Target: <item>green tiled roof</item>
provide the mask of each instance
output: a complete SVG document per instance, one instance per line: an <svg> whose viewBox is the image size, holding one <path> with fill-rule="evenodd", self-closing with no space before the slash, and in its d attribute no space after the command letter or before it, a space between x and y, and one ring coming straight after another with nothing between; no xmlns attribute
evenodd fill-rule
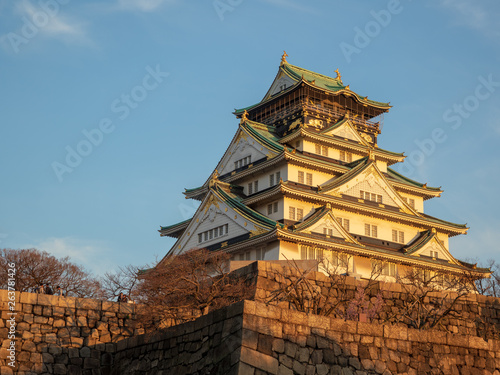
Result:
<svg viewBox="0 0 500 375"><path fill-rule="evenodd" d="M255 122L249 120L245 120L241 125L243 129L244 129L263 143L271 149L279 153L284 150L284 146L279 143L279 137L275 133L271 131L271 127L266 125Z"/></svg>
<svg viewBox="0 0 500 375"><path fill-rule="evenodd" d="M240 114L244 111L249 110L263 103L284 92L286 92L295 87L303 80L316 87L333 92L344 90L350 93L363 103L381 108L388 109L392 106L388 103L375 101L373 100L367 99L367 96L362 96L352 91L345 86L340 79L331 77L317 73L308 70L288 63L285 63L280 66L279 70L296 82L294 85L289 87L283 91L278 92L272 97L267 96L258 103L244 108L235 109L235 114Z"/></svg>
<svg viewBox="0 0 500 375"><path fill-rule="evenodd" d="M181 222L168 226L163 227L163 226L160 227L160 231L164 231L167 230L172 229L179 226L180 227L184 225L189 223L192 219L192 218L185 220Z"/></svg>
<svg viewBox="0 0 500 375"><path fill-rule="evenodd" d="M224 202L244 216L267 228L271 229L275 228L278 223L275 221L246 206L246 205L242 203L242 198L235 196L231 196L221 188L215 184L215 192L222 198ZM280 226L284 226L281 223Z"/></svg>
<svg viewBox="0 0 500 375"><path fill-rule="evenodd" d="M420 183L402 175L390 168L387 168L388 175L392 178L399 181L400 182L422 188L425 188L431 191L441 191L441 187L430 187L425 184Z"/></svg>
<svg viewBox="0 0 500 375"><path fill-rule="evenodd" d="M301 223L300 223L294 227L294 231L299 231L304 229L312 225L320 220L324 215L328 214L329 210L328 210L325 205L320 207L316 208L314 213Z"/></svg>
<svg viewBox="0 0 500 375"><path fill-rule="evenodd" d="M346 89L346 87L339 78L334 78L310 71L306 69L287 63L284 63L280 68L283 72L296 81L300 81L302 78L310 83L314 82L314 85L327 90L335 92ZM379 107L390 108L389 103L386 103L370 100L358 94L351 91L360 101Z"/></svg>

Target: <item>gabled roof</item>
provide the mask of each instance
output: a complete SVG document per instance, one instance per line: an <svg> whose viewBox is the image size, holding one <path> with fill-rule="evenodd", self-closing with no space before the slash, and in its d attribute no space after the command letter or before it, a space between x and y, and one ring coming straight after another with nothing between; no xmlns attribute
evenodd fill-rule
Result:
<svg viewBox="0 0 500 375"><path fill-rule="evenodd" d="M412 179L404 176L393 169L387 167L387 171L388 177L397 182L399 182L403 184L425 189L429 191L429 192L433 192L442 193L441 187L437 187L427 186L427 184L423 184Z"/></svg>
<svg viewBox="0 0 500 375"><path fill-rule="evenodd" d="M303 83L311 87L328 91L336 94L343 93L353 97L362 104L372 106L385 111L390 110L391 104L387 103L370 100L367 96L362 96L350 90L349 85L344 85L339 74L334 78L307 70L284 61L280 66L277 74L270 88L264 97L259 103L240 109L235 109L234 113L238 116L242 114L246 110L250 110L296 88ZM295 84L278 93L272 94L271 89L276 81L283 76L289 77Z"/></svg>
<svg viewBox="0 0 500 375"><path fill-rule="evenodd" d="M165 227L161 226L159 231L161 236L168 236L178 238L188 226L192 219L192 218L180 222L169 226L165 226Z"/></svg>
<svg viewBox="0 0 500 375"><path fill-rule="evenodd" d="M321 74L284 62L280 66L279 71L282 72L296 82L305 82L326 90L333 92L348 92L356 97L360 102L383 108L389 109L391 106L387 103L370 100L365 95L364 97L350 90L349 86L344 85L339 74L334 78ZM267 99L267 93L263 100Z"/></svg>
<svg viewBox="0 0 500 375"><path fill-rule="evenodd" d="M338 236L347 242L359 244L359 242L344 229L339 223L337 219L333 213L329 204L327 205L316 208L314 213L307 218L301 223L295 225L291 228L293 232L303 232L307 233L311 231L318 224L322 222L327 222L335 231Z"/></svg>
<svg viewBox="0 0 500 375"><path fill-rule="evenodd" d="M178 228L178 230L182 230L176 242L167 254L167 257L183 249L189 242L190 238L195 235L196 228L202 221L203 216L212 210L216 209L215 215L220 214L226 216L231 220L238 218L244 225L240 223L240 226L245 228L252 236L267 233L284 226L271 219L248 207L242 203L242 199L231 191L231 185L220 181L215 176L209 181L208 192L192 218L184 222L168 227L164 227L166 232L169 232L169 228ZM229 209L233 211L230 216L227 213ZM252 228L254 228L254 232L252 235Z"/></svg>

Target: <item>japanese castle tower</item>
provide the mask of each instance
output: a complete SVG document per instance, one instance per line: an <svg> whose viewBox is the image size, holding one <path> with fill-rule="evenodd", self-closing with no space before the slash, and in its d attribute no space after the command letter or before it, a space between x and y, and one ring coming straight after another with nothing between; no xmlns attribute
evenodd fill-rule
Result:
<svg viewBox="0 0 500 375"><path fill-rule="evenodd" d="M377 142L381 117L392 107L387 103L378 102L356 93L343 83L339 72L332 78L289 64L284 53L275 80L260 103L233 112L241 120L232 141L214 170L202 186L184 191L186 198L200 200L201 204L191 219L159 229L160 235L178 238L165 258L196 248L229 252L234 260L318 259L325 257L351 275L363 278L370 277L373 267L382 267L384 277L390 280L407 267L417 267L429 272L461 273L467 271L478 277L488 276L489 271L455 259L449 251L449 237L467 233L466 225L452 223L424 214L424 201L441 195L441 189L414 181L394 171L390 166L403 161L404 155L379 148Z"/></svg>

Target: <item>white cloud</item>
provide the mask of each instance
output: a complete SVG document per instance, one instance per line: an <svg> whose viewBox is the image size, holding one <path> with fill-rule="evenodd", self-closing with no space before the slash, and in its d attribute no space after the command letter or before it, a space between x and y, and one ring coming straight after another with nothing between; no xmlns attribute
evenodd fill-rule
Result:
<svg viewBox="0 0 500 375"><path fill-rule="evenodd" d="M38 28L40 34L62 39L66 41L87 41L86 32L82 23L61 14L62 12L61 5L55 10L47 11L38 6L33 4L29 1L26 0L18 3L17 12L24 16ZM45 22L45 16L48 20Z"/></svg>
<svg viewBox="0 0 500 375"><path fill-rule="evenodd" d="M23 245L21 248L34 248L45 251L58 258L69 256L71 262L82 265L96 274L100 275L111 269L115 266L109 258L111 251L109 246L103 241L95 241L83 240L71 237L65 237L61 238L53 237L40 240L34 244Z"/></svg>
<svg viewBox="0 0 500 375"><path fill-rule="evenodd" d="M121 10L134 11L151 12L164 5L170 4L174 4L177 0L118 0L118 8Z"/></svg>
<svg viewBox="0 0 500 375"><path fill-rule="evenodd" d="M500 36L500 29L497 21L500 14L497 1L489 0L481 3L474 0L441 0L440 3L442 7L451 11L455 14L454 22L458 25L468 27L476 30L489 37L496 37Z"/></svg>

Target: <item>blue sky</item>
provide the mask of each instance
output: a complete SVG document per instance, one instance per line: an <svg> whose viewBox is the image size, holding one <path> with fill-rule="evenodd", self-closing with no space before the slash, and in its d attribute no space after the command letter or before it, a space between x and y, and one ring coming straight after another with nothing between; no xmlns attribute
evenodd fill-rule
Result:
<svg viewBox="0 0 500 375"><path fill-rule="evenodd" d="M409 155L401 171L410 177L444 189L442 197L426 202L427 213L454 222L469 224L469 234L451 239L451 252L458 258L500 259L499 143L500 139L500 2L492 0L384 1L213 0L205 1L153 0L76 1L62 0L15 1L0 0L0 176L0 247L13 248L36 247L73 260L98 273L131 263L141 265L164 255L174 240L160 237L156 229L188 218L197 206L182 195L183 189L201 185L212 171L236 131L238 122L230 112L260 101L276 74L283 49L289 54L288 62L330 76L339 67L344 82L353 90L374 100L389 101L394 106L386 116L378 146Z"/></svg>

